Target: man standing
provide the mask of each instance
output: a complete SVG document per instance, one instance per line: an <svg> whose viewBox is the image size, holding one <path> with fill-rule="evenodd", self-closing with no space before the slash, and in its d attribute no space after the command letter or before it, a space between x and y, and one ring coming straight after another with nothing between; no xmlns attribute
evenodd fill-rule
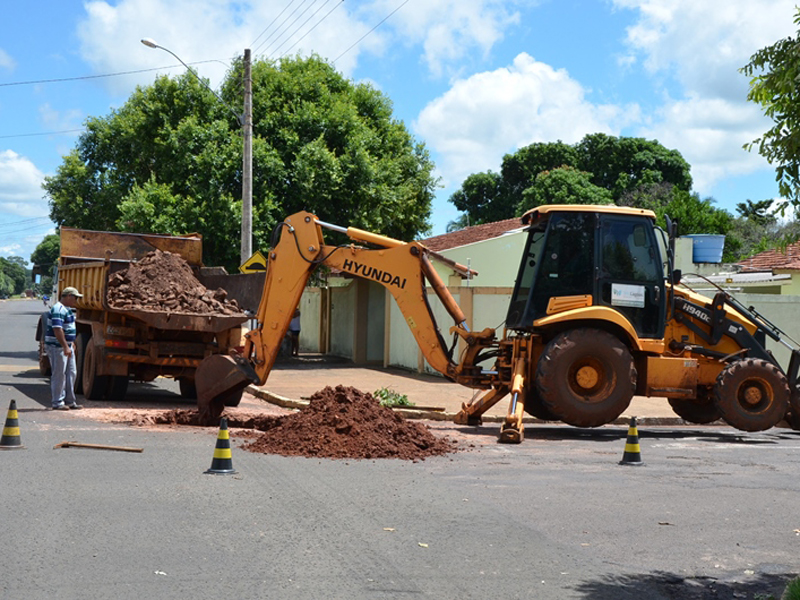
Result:
<svg viewBox="0 0 800 600"><path fill-rule="evenodd" d="M51 367L51 401L53 410L61 410L80 409L84 407L77 404L74 389L77 372L75 357L75 343L76 333L75 316L73 310L78 298L84 297L73 287L66 287L61 293L60 301L56 302L50 309L47 329L45 337L45 344Z"/></svg>

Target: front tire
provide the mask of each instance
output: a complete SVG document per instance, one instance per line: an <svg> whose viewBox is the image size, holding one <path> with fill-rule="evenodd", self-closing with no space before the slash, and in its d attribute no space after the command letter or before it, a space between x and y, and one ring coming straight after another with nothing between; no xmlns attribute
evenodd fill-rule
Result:
<svg viewBox="0 0 800 600"><path fill-rule="evenodd" d="M715 403L725 421L731 426L744 431L764 431L774 426L785 417L789 404L790 392L786 377L773 363L760 359L744 359L732 363L719 374L715 388Z"/></svg>
<svg viewBox="0 0 800 600"><path fill-rule="evenodd" d="M636 388L636 372L630 351L619 339L605 331L587 328L568 331L558 335L547 345L538 363L536 383L540 397L550 412L564 422L577 427L597 427L608 423L619 417L630 404Z"/></svg>

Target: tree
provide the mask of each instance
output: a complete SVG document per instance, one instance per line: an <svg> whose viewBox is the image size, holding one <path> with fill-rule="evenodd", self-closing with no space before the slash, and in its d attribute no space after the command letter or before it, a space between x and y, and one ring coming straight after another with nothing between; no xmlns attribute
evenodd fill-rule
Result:
<svg viewBox="0 0 800 600"><path fill-rule="evenodd" d="M591 174L579 170L573 167L564 166L552 170L540 172L536 177L535 182L522 193L522 201L517 205L516 213L520 215L532 208L545 204L609 204L613 203L612 191L593 184L591 180Z"/></svg>
<svg viewBox="0 0 800 600"><path fill-rule="evenodd" d="M24 260L20 257L14 257L6 258L0 257L0 273L2 273L4 281L0 283L1 291L6 294L19 294L24 292L28 280L24 266Z"/></svg>
<svg viewBox="0 0 800 600"><path fill-rule="evenodd" d="M473 174L467 177L462 184L461 188L450 197L449 201L453 203L457 209L466 213L466 222L474 224L497 221L507 218L506 213L506 207L502 201L501 189L502 177L498 174L491 171Z"/></svg>
<svg viewBox="0 0 800 600"><path fill-rule="evenodd" d="M48 276L52 276L54 268L57 264L60 253L60 238L59 234L49 234L44 237L31 254L30 261L38 272Z"/></svg>
<svg viewBox="0 0 800 600"><path fill-rule="evenodd" d="M569 197L571 202L580 202L581 194L588 194L582 202L589 203L606 202L623 204L626 196L643 193L661 184L688 192L691 188L690 167L677 150L668 150L657 142L638 138L616 137L598 133L585 136L578 144L569 145L559 141L551 143L534 143L504 157L500 176L493 173L470 175L450 199L459 209L468 213L472 223L483 223L517 216L522 207L530 208L539 204L560 202L559 198ZM475 185L481 180L490 174L495 178L490 185ZM553 174L555 179L538 179L541 173ZM559 192L554 196L547 196L557 188Z"/></svg>
<svg viewBox="0 0 800 600"><path fill-rule="evenodd" d="M765 115L774 121L774 125L760 137L743 146L749 151L754 148L772 164L776 166L776 178L780 195L793 203L795 207L800 206L800 105L797 101L800 85L800 29L796 36L785 38L758 51L750 57L750 62L739 71L751 78L748 99L760 105ZM794 24L800 27L800 9L796 9Z"/></svg>
<svg viewBox="0 0 800 600"><path fill-rule="evenodd" d="M374 230L399 239L411 239L428 230L434 188L433 164L424 145L416 143L401 121L392 118L391 100L368 84L356 84L342 77L331 65L317 57L284 59L277 63L256 60L252 67L253 93L253 230L255 247L268 248L273 228L282 217L305 208L324 220ZM51 216L56 223L85 228L174 234L198 232L204 235L204 263L235 267L238 263L241 213L242 144L240 127L233 114L189 73L176 78L159 77L151 86L137 88L124 105L106 116L90 118L76 148L65 159L54 176L46 178L44 187L50 200ZM231 106L241 105L242 61L236 60L221 87L222 95Z"/></svg>

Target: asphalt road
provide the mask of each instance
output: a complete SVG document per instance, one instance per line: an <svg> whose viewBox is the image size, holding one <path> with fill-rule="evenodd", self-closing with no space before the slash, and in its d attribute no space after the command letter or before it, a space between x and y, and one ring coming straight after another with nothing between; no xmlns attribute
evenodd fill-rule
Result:
<svg viewBox="0 0 800 600"><path fill-rule="evenodd" d="M800 572L800 434L785 429L750 435L721 427L639 430L644 467L619 466L627 431L616 426L589 431L560 426L527 429L523 445L498 445L488 432L432 422L432 428L468 440L463 452L422 462L321 460L254 454L233 447L234 476L207 475L218 431L208 429L176 428L150 429L95 422L88 413L50 412L46 380L38 376L33 336L39 301L0 302L0 408L4 417L11 398L17 400L23 450L0 452L0 599L281 598L350 600L420 598L667 599L754 598L770 592L779 597L786 581ZM145 448L141 454L53 447L64 440ZM181 401L170 389L140 389L142 396L155 395L164 404Z"/></svg>

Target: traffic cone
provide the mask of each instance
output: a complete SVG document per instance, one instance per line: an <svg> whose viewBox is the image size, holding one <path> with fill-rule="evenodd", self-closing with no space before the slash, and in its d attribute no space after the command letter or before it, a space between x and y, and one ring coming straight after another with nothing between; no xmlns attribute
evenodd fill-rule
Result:
<svg viewBox="0 0 800 600"><path fill-rule="evenodd" d="M636 423L636 417L631 417L624 453L622 459L619 464L623 465L636 466L644 465L641 456L638 434L638 431Z"/></svg>
<svg viewBox="0 0 800 600"><path fill-rule="evenodd" d="M203 473L207 474L234 474L238 472L233 469L229 435L226 418L222 417L220 423L220 428L215 449L211 467Z"/></svg>
<svg viewBox="0 0 800 600"><path fill-rule="evenodd" d="M15 400L11 400L5 424L0 441L0 450L5 450L24 449L25 447L21 443L17 409Z"/></svg>

